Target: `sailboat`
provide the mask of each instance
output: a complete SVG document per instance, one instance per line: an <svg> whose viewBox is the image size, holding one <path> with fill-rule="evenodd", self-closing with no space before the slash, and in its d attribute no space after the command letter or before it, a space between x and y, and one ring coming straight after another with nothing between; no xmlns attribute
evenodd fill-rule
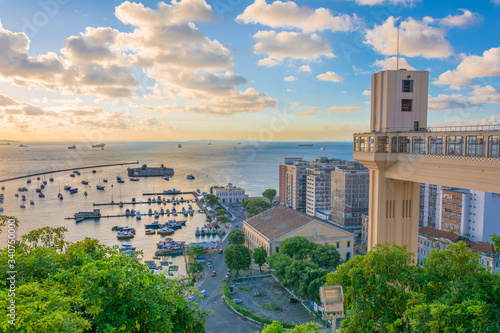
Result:
<svg viewBox="0 0 500 333"><path fill-rule="evenodd" d="M60 191L60 181L59 183L59 189L58 198L61 200L63 200L63 197Z"/></svg>

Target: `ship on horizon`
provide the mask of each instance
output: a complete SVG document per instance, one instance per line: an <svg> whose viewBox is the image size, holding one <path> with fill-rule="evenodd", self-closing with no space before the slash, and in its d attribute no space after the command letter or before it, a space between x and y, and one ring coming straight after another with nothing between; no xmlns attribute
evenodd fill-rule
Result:
<svg viewBox="0 0 500 333"><path fill-rule="evenodd" d="M312 144L307 144L299 143L298 146L315 146Z"/></svg>
<svg viewBox="0 0 500 333"><path fill-rule="evenodd" d="M99 143L101 144L96 144L94 145L93 143L92 148L104 148L105 146L105 144L103 143Z"/></svg>

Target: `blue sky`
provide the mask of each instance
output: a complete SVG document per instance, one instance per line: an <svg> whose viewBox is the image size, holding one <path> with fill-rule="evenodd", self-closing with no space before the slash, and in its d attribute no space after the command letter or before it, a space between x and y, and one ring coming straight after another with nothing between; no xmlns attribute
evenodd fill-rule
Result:
<svg viewBox="0 0 500 333"><path fill-rule="evenodd" d="M92 1L60 0L22 1L0 0L0 49L4 50L0 65L0 139L34 141L217 140L351 140L352 133L368 130L371 74L383 69L394 69L396 42L396 22L400 22L401 63L404 68L430 71L429 100L429 125L458 125L500 123L498 108L500 101L500 1L333 0L285 1L200 0L155 2Z"/></svg>

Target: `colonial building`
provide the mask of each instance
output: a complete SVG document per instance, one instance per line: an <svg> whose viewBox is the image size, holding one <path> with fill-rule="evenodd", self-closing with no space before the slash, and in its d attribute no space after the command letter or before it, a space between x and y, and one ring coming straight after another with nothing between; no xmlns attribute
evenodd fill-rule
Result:
<svg viewBox="0 0 500 333"><path fill-rule="evenodd" d="M355 235L327 221L314 217L305 214L284 206L278 205L243 222L243 228L246 238L245 245L251 249L260 247L264 247L270 255L279 252L281 243L288 238L298 236L304 237L312 242L320 244L329 244L335 246L342 259L346 261L352 258L355 241Z"/></svg>
<svg viewBox="0 0 500 333"><path fill-rule="evenodd" d="M214 191L215 197L216 195L219 200L219 202L224 203L237 203L245 201L247 198L245 194L245 190L241 188L237 187L234 187L230 182L226 187L222 188L215 188Z"/></svg>

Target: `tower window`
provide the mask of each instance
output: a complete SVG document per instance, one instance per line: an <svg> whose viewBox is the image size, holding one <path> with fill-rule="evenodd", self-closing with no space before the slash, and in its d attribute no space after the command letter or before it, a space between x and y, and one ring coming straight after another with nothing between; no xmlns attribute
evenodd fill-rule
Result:
<svg viewBox="0 0 500 333"><path fill-rule="evenodd" d="M404 112L412 112L412 99L402 99L401 104L401 111Z"/></svg>
<svg viewBox="0 0 500 333"><path fill-rule="evenodd" d="M402 92L409 92L409 93L413 92L413 80L403 80L402 83Z"/></svg>

